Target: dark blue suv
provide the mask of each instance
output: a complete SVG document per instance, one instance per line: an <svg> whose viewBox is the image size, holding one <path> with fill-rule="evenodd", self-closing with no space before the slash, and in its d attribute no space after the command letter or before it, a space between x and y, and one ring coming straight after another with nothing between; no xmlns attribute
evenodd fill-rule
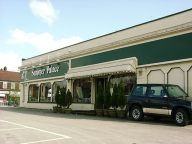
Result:
<svg viewBox="0 0 192 144"><path fill-rule="evenodd" d="M160 117L169 117L174 119L177 125L182 126L184 126L188 124L192 119L192 98L187 95L178 85L172 85L166 84L168 85L160 84L138 84L134 86L134 87L131 94L128 98L128 100L127 109L131 118L138 121L143 119L144 115L148 115L155 118Z"/></svg>

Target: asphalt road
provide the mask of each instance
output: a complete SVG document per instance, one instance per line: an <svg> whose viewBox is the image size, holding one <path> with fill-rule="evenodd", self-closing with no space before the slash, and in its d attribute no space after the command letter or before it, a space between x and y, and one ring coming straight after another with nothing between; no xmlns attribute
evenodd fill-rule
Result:
<svg viewBox="0 0 192 144"><path fill-rule="evenodd" d="M0 144L192 144L192 124L185 127L179 127L175 125L172 121L166 120L156 121L149 119L147 119L142 122L135 122L127 119L123 120L92 116L76 115L56 114L46 110L27 109L21 108L7 108L3 107L5 108L0 108Z"/></svg>

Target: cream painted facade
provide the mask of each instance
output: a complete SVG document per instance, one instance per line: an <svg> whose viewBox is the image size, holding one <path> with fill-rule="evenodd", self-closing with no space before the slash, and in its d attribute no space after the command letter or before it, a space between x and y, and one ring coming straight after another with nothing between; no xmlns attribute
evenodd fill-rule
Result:
<svg viewBox="0 0 192 144"><path fill-rule="evenodd" d="M183 89L190 95L188 96L192 96L192 59L185 59L187 60L175 61L150 65L141 66L137 68L137 83L153 83L174 84L178 85Z"/></svg>
<svg viewBox="0 0 192 144"><path fill-rule="evenodd" d="M141 59L145 60L142 56L142 48L140 53L141 53L139 58L131 50L141 45L141 47L149 43L153 44L162 40L184 35L191 34L192 32L192 10L188 10L183 12L153 21L122 30L99 37L73 45L60 49L24 60L20 69L23 74L34 69L40 69L44 66L55 64L59 62L67 63L69 69L61 75L57 76L39 77L40 78L25 79L21 82L22 86L21 91L21 106L23 107L47 109L52 109L55 103L28 103L29 87L32 84L41 85L39 84L49 82L52 84L56 81L62 81L67 79L67 88L73 92L73 84L75 79L90 78L91 84L91 95L89 104L74 103L70 106L74 110L94 110L96 87L96 78L100 76L111 75L122 73L136 73L137 83L162 83L167 84L167 83L180 85L192 97L192 56L188 56L187 58L180 58L159 62L144 63ZM124 50L126 47L127 54L123 57L117 55L121 58L115 59L115 52L119 50ZM101 54L105 54L109 57L107 61L103 56L103 62L97 62L97 60ZM86 59L90 58L90 59L81 63L77 63L82 59ZM148 55L148 58L150 62L150 55ZM90 61L91 64L85 64ZM132 56L128 55L132 52ZM95 64L91 62L95 60ZM162 50L164 46L162 43ZM191 43L188 44L192 47ZM151 51L147 52L150 54Z"/></svg>

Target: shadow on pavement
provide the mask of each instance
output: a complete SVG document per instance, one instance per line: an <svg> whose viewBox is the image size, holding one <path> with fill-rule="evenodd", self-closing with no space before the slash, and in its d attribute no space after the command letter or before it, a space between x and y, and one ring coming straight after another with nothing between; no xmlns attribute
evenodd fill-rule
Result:
<svg viewBox="0 0 192 144"><path fill-rule="evenodd" d="M83 119L92 120L109 121L118 122L131 123L135 124L136 123L141 124L158 125L167 126L171 126L176 127L176 126L173 120L167 119L154 120L154 119L147 117L145 117L143 121L133 121L128 118L124 119L116 118L102 117L86 115L76 114L69 114L53 113L52 110L37 109L31 108L13 107L0 107L0 111L5 111L17 113L33 115L41 116L45 116L49 117L58 118L77 119Z"/></svg>

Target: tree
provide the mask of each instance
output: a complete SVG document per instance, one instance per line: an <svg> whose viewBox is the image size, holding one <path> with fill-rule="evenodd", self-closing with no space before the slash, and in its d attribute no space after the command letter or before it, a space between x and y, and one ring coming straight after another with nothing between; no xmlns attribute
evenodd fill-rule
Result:
<svg viewBox="0 0 192 144"><path fill-rule="evenodd" d="M103 94L104 94L103 88L101 82L99 82L97 91L96 104L96 108L101 109L103 108L104 98Z"/></svg>
<svg viewBox="0 0 192 144"><path fill-rule="evenodd" d="M122 109L123 109L125 105L125 98L124 93L125 87L124 89L123 81L120 81L119 85L118 86L118 100L117 98L118 106Z"/></svg>
<svg viewBox="0 0 192 144"><path fill-rule="evenodd" d="M57 107L61 107L61 103L60 98L61 100L61 89L58 85L57 87L56 93L55 97L55 99L57 106Z"/></svg>
<svg viewBox="0 0 192 144"><path fill-rule="evenodd" d="M69 107L72 103L72 94L70 90L68 88L66 96L66 100L67 108L69 108Z"/></svg>
<svg viewBox="0 0 192 144"><path fill-rule="evenodd" d="M115 109L118 107L117 102L118 92L118 88L116 82L113 88L113 91L111 99L111 106Z"/></svg>
<svg viewBox="0 0 192 144"><path fill-rule="evenodd" d="M111 105L111 99L110 86L110 82L107 82L105 90L104 104L104 106L107 110Z"/></svg>
<svg viewBox="0 0 192 144"><path fill-rule="evenodd" d="M5 65L3 69L5 71L7 71L7 67Z"/></svg>
<svg viewBox="0 0 192 144"><path fill-rule="evenodd" d="M64 87L62 88L61 88L60 92L61 90L61 95L60 100L61 106L66 107L67 106L66 99L66 88Z"/></svg>

